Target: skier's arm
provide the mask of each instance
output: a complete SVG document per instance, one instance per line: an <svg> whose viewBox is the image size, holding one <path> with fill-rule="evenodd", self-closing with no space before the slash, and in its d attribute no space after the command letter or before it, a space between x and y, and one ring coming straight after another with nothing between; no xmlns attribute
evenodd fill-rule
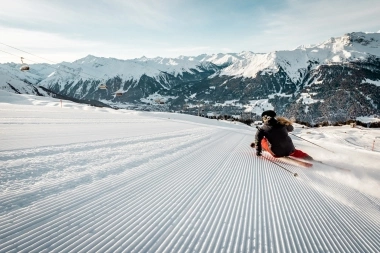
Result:
<svg viewBox="0 0 380 253"><path fill-rule="evenodd" d="M262 151L261 140L262 140L264 136L264 132L260 129L256 132L255 139L256 155L260 156Z"/></svg>
<svg viewBox="0 0 380 253"><path fill-rule="evenodd" d="M287 125L286 128L288 132L292 132L294 129L295 128L291 125Z"/></svg>

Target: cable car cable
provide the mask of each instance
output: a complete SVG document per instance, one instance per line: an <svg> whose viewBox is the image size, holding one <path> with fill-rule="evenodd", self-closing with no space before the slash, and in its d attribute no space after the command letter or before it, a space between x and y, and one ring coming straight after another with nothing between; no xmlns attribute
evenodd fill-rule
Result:
<svg viewBox="0 0 380 253"><path fill-rule="evenodd" d="M0 51L6 53L17 57L21 57L23 59L29 61L27 62L32 62L38 64L37 62L24 57L23 57L7 52L0 49ZM76 75L74 74L76 73L69 72L63 69L59 69L50 65L48 66L54 69L59 70L60 70L67 73L72 74Z"/></svg>
<svg viewBox="0 0 380 253"><path fill-rule="evenodd" d="M36 55L23 50L17 48L6 44L1 42L0 43L1 44L7 46L20 51L34 56L48 61L55 64L59 64L50 60Z"/></svg>
<svg viewBox="0 0 380 253"><path fill-rule="evenodd" d="M76 70L72 68L65 65L61 63L57 63L48 59L41 57L23 50L17 48L6 44L1 42L0 43L1 44L9 47L20 51L34 56L48 61L55 64L64 66L65 67L69 69L71 69ZM82 73L94 78L98 79L99 80L103 78L100 78L91 74L85 73L87 72L82 71ZM76 76L76 73L71 73L65 70L61 70L63 71L70 74L75 74ZM2 50L0 50L0 51L16 56L18 56L4 51ZM25 59L32 62L36 63L38 62L34 61L24 58ZM55 67L49 66L51 67L55 69L59 70L58 68L54 68ZM19 55L18 57L20 57Z"/></svg>
<svg viewBox="0 0 380 253"><path fill-rule="evenodd" d="M73 72L70 72L61 68L59 69L49 64L48 66L59 71L61 71L77 76L81 76L74 72L78 70L71 67L69 67L61 63L61 64L39 56L20 49L6 44L1 42L0 43L1 44L7 46L14 49L31 55L39 58L42 59L46 60L59 66L62 66L67 68L73 71ZM96 80L104 80L104 78L101 78L85 72L83 71L80 72L82 73L89 76L90 77L92 77ZM98 89L107 89L105 82L100 81L100 83L98 87ZM29 66L28 65L24 65L24 67L20 67L22 71L27 70L29 70ZM14 54L1 50L0 51L14 56L21 57ZM22 59L36 63L38 62L22 57L20 58Z"/></svg>
<svg viewBox="0 0 380 253"><path fill-rule="evenodd" d="M20 57L20 56L7 52L0 49L0 51L14 56L19 57ZM24 59L25 59L25 58L24 57Z"/></svg>

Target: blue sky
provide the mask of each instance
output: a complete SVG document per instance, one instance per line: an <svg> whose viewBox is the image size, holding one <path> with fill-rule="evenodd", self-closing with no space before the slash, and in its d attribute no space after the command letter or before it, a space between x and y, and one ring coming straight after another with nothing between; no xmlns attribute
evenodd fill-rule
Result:
<svg viewBox="0 0 380 253"><path fill-rule="evenodd" d="M19 56L26 58L30 63L47 61L3 45L9 45L55 62L73 61L91 54L96 56L129 59L143 57L176 57L182 55L193 56L205 53L209 54L248 51L263 53L278 50L291 50L301 45L318 44L332 37L339 37L349 32L380 32L380 0L222 0L112 0L32 0L0 0L0 47L0 62L19 62Z"/></svg>

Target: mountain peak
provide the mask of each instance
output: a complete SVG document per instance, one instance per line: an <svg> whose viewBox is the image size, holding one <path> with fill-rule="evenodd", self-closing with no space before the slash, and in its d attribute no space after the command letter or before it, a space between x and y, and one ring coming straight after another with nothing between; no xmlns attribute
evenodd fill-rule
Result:
<svg viewBox="0 0 380 253"><path fill-rule="evenodd" d="M98 57L90 54L88 55L73 62L73 63L82 64L87 63L94 62L100 58L102 57Z"/></svg>
<svg viewBox="0 0 380 253"><path fill-rule="evenodd" d="M364 46L366 46L370 44L375 43L379 44L380 38L380 33L368 33L358 32L355 32L351 33L345 34L350 40L350 42L353 42L358 43Z"/></svg>

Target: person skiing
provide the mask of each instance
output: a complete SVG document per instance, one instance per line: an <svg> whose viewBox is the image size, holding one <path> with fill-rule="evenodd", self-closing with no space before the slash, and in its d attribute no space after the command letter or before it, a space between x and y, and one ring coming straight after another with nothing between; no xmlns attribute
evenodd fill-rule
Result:
<svg viewBox="0 0 380 253"><path fill-rule="evenodd" d="M302 151L295 148L291 138L288 136L288 132L292 132L294 128L289 120L283 117L276 117L275 111L271 110L267 110L262 113L263 126L256 132L255 138L255 142L251 144L251 147L256 148L256 155L261 156L263 149L271 154L272 156L277 157L290 156L307 160L313 160L313 158L306 153Z"/></svg>

